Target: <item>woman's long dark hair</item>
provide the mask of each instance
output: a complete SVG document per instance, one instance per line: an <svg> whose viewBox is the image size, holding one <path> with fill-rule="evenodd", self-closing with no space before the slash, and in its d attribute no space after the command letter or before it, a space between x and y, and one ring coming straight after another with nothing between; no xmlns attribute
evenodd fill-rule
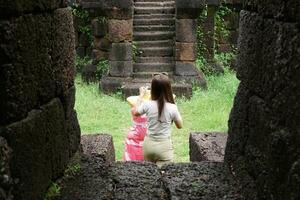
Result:
<svg viewBox="0 0 300 200"><path fill-rule="evenodd" d="M151 98L152 100L156 100L158 104L158 121L162 122L161 118L162 116L162 112L164 108L165 102L167 102L175 104L175 103L172 90L170 81L167 75L162 74L158 74L153 77L151 85Z"/></svg>

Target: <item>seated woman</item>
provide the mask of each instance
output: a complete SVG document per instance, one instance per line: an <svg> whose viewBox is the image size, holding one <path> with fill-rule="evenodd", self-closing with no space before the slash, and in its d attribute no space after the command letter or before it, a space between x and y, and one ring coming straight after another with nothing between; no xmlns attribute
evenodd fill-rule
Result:
<svg viewBox="0 0 300 200"><path fill-rule="evenodd" d="M128 132L127 137L125 141L125 150L123 158L124 161L142 161L144 160L143 151L143 144L144 138L147 132L147 119L146 115L136 116L132 115L133 124L130 128ZM127 98L127 100L131 107L135 107L140 105L144 102L150 100L150 90L149 90L145 87L141 87L140 90L140 95L138 96L131 96Z"/></svg>

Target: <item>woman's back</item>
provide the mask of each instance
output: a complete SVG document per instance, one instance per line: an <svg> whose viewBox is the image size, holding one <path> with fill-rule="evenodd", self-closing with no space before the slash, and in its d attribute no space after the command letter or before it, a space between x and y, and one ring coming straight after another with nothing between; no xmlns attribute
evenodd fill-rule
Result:
<svg viewBox="0 0 300 200"><path fill-rule="evenodd" d="M147 135L151 137L160 138L166 138L170 137L171 133L171 126L173 121L181 121L181 117L178 111L178 109L176 105L171 103L165 102L164 107L160 119L158 116L158 105L157 101L151 100L153 101L148 101L139 107L137 111L140 113L146 113L148 120L148 131Z"/></svg>

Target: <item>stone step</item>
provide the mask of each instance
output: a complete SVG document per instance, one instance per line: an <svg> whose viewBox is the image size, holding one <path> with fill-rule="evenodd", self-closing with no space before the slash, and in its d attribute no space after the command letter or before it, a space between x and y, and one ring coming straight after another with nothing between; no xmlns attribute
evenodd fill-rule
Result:
<svg viewBox="0 0 300 200"><path fill-rule="evenodd" d="M175 26L173 25L149 25L141 26L137 25L135 26L134 27L134 32L155 31L175 31Z"/></svg>
<svg viewBox="0 0 300 200"><path fill-rule="evenodd" d="M140 81L142 82L138 82L132 83L134 82L127 83L122 87L122 91L125 98L129 97L130 96L135 96L139 94L139 88L143 86L151 86L151 82L146 82L142 80ZM192 86L189 84L184 84L172 83L172 89L174 94L178 97L186 96L184 97L189 98L192 96ZM143 79L146 80L151 80L149 79Z"/></svg>
<svg viewBox="0 0 300 200"><path fill-rule="evenodd" d="M170 19L166 18L167 19L135 19L133 20L133 24L134 26L145 25L164 25L173 26L175 25L175 21L174 19Z"/></svg>
<svg viewBox="0 0 300 200"><path fill-rule="evenodd" d="M134 7L134 13L137 14L174 14L175 12L175 7Z"/></svg>
<svg viewBox="0 0 300 200"><path fill-rule="evenodd" d="M136 44L137 48L152 47L168 47L172 48L174 43L173 40L159 40L157 41L136 41Z"/></svg>
<svg viewBox="0 0 300 200"><path fill-rule="evenodd" d="M145 41L162 40L173 39L175 35L175 32L173 31L149 31L145 32L134 32L133 36L135 41Z"/></svg>
<svg viewBox="0 0 300 200"><path fill-rule="evenodd" d="M153 2L135 2L134 5L136 7L173 7L175 6L175 2L173 1L169 1L155 2L151 1Z"/></svg>
<svg viewBox="0 0 300 200"><path fill-rule="evenodd" d="M135 60L136 63L170 63L174 62L174 57L136 57Z"/></svg>
<svg viewBox="0 0 300 200"><path fill-rule="evenodd" d="M133 71L136 72L173 72L174 66L174 64L172 63L134 63L133 66Z"/></svg>
<svg viewBox="0 0 300 200"><path fill-rule="evenodd" d="M133 82L151 82L153 75L159 73L157 72L136 72L138 73L134 73L133 76L134 79ZM173 72L167 72L169 77L172 78L173 74Z"/></svg>
<svg viewBox="0 0 300 200"><path fill-rule="evenodd" d="M168 57L173 56L173 48L167 47L147 47L143 48L138 48L139 53L140 52L139 56L142 57Z"/></svg>
<svg viewBox="0 0 300 200"><path fill-rule="evenodd" d="M138 15L134 15L134 19L175 19L175 15L173 14L136 14Z"/></svg>

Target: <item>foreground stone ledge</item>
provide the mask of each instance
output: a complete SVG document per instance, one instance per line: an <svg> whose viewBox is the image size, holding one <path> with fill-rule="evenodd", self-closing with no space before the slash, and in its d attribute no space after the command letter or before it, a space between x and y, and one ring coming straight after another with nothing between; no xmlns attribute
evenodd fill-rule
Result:
<svg viewBox="0 0 300 200"><path fill-rule="evenodd" d="M83 151L84 154L92 157L99 158L106 162L114 162L115 160L115 153L112 136L111 136L107 134L91 134L89 135L82 135L81 138L81 143Z"/></svg>
<svg viewBox="0 0 300 200"><path fill-rule="evenodd" d="M227 142L227 134L225 133L213 132L204 132L202 133L191 133L190 136L189 141L190 157L190 161L195 162L206 161L223 162L224 158L226 142Z"/></svg>
<svg viewBox="0 0 300 200"><path fill-rule="evenodd" d="M222 163L214 162L201 162L197 163L175 163L163 166L161 170L164 172L162 176L164 184L169 195L169 199L182 199L217 200L225 199L232 200L243 200L245 199L240 193L238 185L235 181L227 168L227 166Z"/></svg>

